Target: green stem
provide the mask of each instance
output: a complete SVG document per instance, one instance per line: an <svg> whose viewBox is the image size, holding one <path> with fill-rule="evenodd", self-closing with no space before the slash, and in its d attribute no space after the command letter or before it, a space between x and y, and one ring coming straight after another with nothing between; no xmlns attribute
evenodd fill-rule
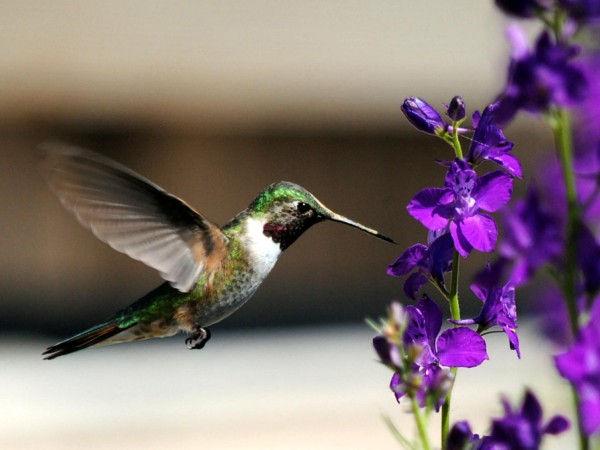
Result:
<svg viewBox="0 0 600 450"><path fill-rule="evenodd" d="M556 113L556 120L554 128L555 139L561 164L567 196L566 252L565 257L565 270L563 282L563 289L567 303L571 330L574 337L579 335L579 325L577 304L577 241L579 209L577 202L577 193L573 162L572 136L569 112L564 109L559 109Z"/></svg>
<svg viewBox="0 0 600 450"><path fill-rule="evenodd" d="M441 438L442 444L441 448L445 450L450 427L450 407L451 403L452 387L448 392L444 404L442 405L442 409ZM457 374L457 368L452 368L451 371L454 384Z"/></svg>
<svg viewBox="0 0 600 450"><path fill-rule="evenodd" d="M451 280L450 299L450 308L451 318L454 320L460 320L460 310L458 290L458 285L460 262L460 257L459 252L455 250L453 255L452 272Z"/></svg>
<svg viewBox="0 0 600 450"><path fill-rule="evenodd" d="M590 441L588 436L584 432L582 428L583 419L579 405L580 405L580 399L577 392L576 388L571 384L571 389L573 397L574 402L576 407L576 414L578 426L579 436L579 446L580 450L590 450Z"/></svg>
<svg viewBox="0 0 600 450"><path fill-rule="evenodd" d="M459 287L460 257L459 253L455 249L453 257L450 292L448 296L451 316L452 320L460 320L460 308L458 291ZM442 408L441 423L441 448L445 449L450 427L450 412L452 388L448 392ZM456 158L463 159L463 154L458 132L459 123L454 122L453 127L452 140ZM454 381L457 374L457 369L452 367L451 371L453 376Z"/></svg>
<svg viewBox="0 0 600 450"><path fill-rule="evenodd" d="M423 415L416 398L412 397L411 400L411 406L421 441L422 442L423 450L431 450L431 446L430 444L425 422Z"/></svg>
<svg viewBox="0 0 600 450"><path fill-rule="evenodd" d="M572 334L576 338L579 334L579 317L577 309L577 242L580 211L577 200L577 189L574 171L572 134L570 116L568 110L560 108L556 112L556 120L554 124L554 135L563 173L567 196L566 252L564 276L562 286L566 300ZM590 446L589 439L583 431L580 410L581 400L574 386L572 386L573 397L577 414L580 450L589 450Z"/></svg>
<svg viewBox="0 0 600 450"><path fill-rule="evenodd" d="M460 159L463 159L463 154L458 132L459 124L458 122L453 122L452 143L455 152L455 156Z"/></svg>

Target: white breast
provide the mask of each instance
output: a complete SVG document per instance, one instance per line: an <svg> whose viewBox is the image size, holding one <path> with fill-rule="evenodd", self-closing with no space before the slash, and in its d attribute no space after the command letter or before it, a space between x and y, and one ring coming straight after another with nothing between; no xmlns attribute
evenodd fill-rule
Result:
<svg viewBox="0 0 600 450"><path fill-rule="evenodd" d="M246 224L246 239L245 246L249 253L250 258L257 275L261 278L266 277L273 267L278 258L282 252L279 244L274 242L271 238L265 235L263 231L265 220L254 219L250 218Z"/></svg>

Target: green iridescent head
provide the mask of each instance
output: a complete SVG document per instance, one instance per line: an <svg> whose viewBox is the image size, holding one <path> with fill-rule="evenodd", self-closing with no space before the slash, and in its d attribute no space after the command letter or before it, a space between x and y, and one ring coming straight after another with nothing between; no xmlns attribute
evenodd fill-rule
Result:
<svg viewBox="0 0 600 450"><path fill-rule="evenodd" d="M259 217L265 219L264 233L276 242L280 243L282 250L288 247L305 231L313 225L324 220L329 220L347 224L387 241L393 242L391 239L370 228L364 226L332 211L320 202L317 198L304 188L294 183L282 181L271 185L261 192L247 209L253 217Z"/></svg>

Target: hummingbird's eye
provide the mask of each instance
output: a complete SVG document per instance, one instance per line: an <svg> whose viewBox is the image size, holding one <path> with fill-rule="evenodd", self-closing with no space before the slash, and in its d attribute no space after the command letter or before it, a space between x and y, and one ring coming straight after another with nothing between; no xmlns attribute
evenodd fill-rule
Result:
<svg viewBox="0 0 600 450"><path fill-rule="evenodd" d="M298 202L296 205L297 209L300 214L304 214L311 210L311 206L304 202Z"/></svg>

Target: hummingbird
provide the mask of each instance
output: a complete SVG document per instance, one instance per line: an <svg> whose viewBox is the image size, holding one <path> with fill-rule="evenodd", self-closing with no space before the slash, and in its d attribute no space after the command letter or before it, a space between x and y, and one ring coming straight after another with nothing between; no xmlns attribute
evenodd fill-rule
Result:
<svg viewBox="0 0 600 450"><path fill-rule="evenodd" d="M126 167L102 155L75 147L46 147L42 172L49 185L66 208L101 241L159 271L165 282L133 303L102 322L46 349L45 359L51 359L87 348L154 338L172 336L180 332L189 333L185 343L189 349L202 349L211 336L210 327L224 319L245 304L265 279L282 253L313 225L326 220L347 224L386 241L394 243L393 239L330 210L305 188L291 182L282 181L269 185L242 211L221 227L210 221L182 200Z"/></svg>

